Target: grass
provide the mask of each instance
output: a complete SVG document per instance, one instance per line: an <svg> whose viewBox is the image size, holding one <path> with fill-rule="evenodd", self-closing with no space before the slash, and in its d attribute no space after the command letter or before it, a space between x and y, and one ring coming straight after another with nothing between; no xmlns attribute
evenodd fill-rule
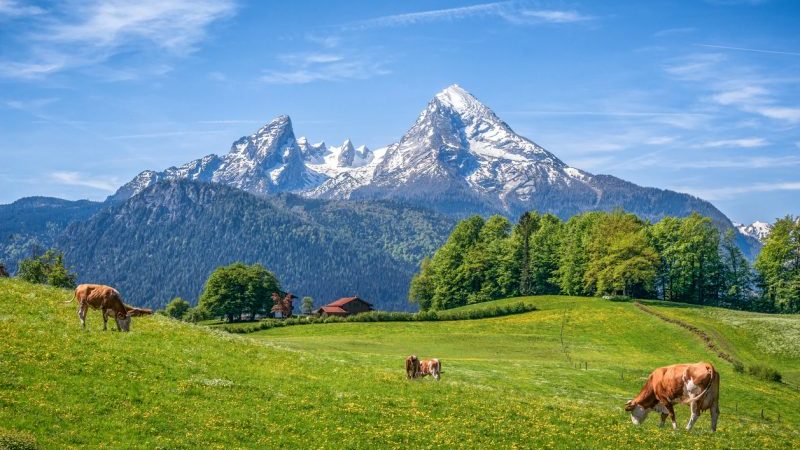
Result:
<svg viewBox="0 0 800 450"><path fill-rule="evenodd" d="M637 310L632 304L573 297L537 297L503 300L493 305L522 301L535 305L539 311L498 318L465 321L348 323L283 327L240 336L160 317L134 318L131 333L102 332L100 313L90 312L87 330L81 330L68 292L0 278L0 423L6 431L33 435L44 448L428 448L631 448L792 448L800 439L800 392L790 386L735 373L731 365L710 355L701 341L687 331ZM657 428L654 419L634 428L621 406L638 391L647 372L661 364L709 359L722 375L722 412L718 433L709 433L709 415L703 414L692 433ZM732 352L748 366L761 360L752 353L766 339L732 324L732 320L748 321L761 315L727 312L734 318L717 319L713 308L673 308L650 305L661 312L679 315L723 339ZM443 360L443 381L405 381L403 358L410 353ZM798 340L789 341L766 361L789 379L798 365ZM688 407L677 407L680 422L688 420ZM783 316L795 328L800 316ZM588 369L576 369L577 363L587 363Z"/></svg>

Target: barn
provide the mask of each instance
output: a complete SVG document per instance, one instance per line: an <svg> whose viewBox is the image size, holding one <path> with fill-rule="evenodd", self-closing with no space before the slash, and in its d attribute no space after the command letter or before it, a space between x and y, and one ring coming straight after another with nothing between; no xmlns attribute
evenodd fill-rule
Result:
<svg viewBox="0 0 800 450"><path fill-rule="evenodd" d="M342 316L342 317L371 311L373 310L373 305L358 297L345 297L323 306L315 311L315 314L319 315Z"/></svg>

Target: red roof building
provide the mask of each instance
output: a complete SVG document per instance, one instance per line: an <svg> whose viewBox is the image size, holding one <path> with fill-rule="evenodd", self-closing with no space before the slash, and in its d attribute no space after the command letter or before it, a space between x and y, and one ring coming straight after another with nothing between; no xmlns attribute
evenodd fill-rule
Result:
<svg viewBox="0 0 800 450"><path fill-rule="evenodd" d="M319 315L347 316L364 312L368 312L373 310L373 306L369 303L358 297L345 297L323 306L314 312Z"/></svg>

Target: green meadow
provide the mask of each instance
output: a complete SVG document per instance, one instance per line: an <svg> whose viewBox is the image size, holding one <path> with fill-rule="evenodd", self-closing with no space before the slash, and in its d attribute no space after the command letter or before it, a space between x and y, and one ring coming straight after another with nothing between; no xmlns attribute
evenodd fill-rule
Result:
<svg viewBox="0 0 800 450"><path fill-rule="evenodd" d="M507 299L500 302L531 302L538 311L489 319L440 322L338 323L283 327L239 336L162 317L133 318L132 333L103 332L100 313L92 310L82 331L68 291L0 278L0 437L23 434L44 448L626 448L798 448L800 438L800 316L774 316L675 304L648 303L652 309L695 325L713 336L719 347L746 365L764 364L781 372L784 383L769 382L738 372L706 348L704 342L686 330L638 310L633 304L591 298L548 296ZM637 393L649 371L662 364L711 361L721 374L721 413L718 433L710 433L708 413L704 413L692 432L657 427L656 416L635 428L621 406ZM405 380L403 358L412 353L422 358L437 357L443 362L443 380ZM675 407L681 426L689 417L688 406Z"/></svg>

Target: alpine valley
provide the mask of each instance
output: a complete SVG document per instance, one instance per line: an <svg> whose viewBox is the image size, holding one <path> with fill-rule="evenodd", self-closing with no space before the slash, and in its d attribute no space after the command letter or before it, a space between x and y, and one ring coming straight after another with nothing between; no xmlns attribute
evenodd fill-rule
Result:
<svg viewBox="0 0 800 450"><path fill-rule="evenodd" d="M408 131L395 143L373 150L347 140L338 147L296 136L289 116L279 116L249 136L238 139L223 157L214 154L162 171L145 170L108 198L102 208L88 202L57 237L47 237L66 253L67 262L79 273L79 280L113 283L135 303L159 307L178 294L195 301L208 274L216 267L233 261L260 262L276 273L287 290L323 301L347 295L359 295L383 309L406 309L407 285L419 262L443 243L457 219L473 214L502 214L514 220L524 211L537 210L566 218L583 211L621 208L653 222L665 216L686 216L695 211L711 218L720 230L735 228L733 223L711 203L687 194L641 186L607 175L595 175L568 165L533 141L519 135L465 89L454 84L434 96ZM758 240L737 230L737 243L752 260L760 247ZM0 256L13 266L15 260L6 252Z"/></svg>

